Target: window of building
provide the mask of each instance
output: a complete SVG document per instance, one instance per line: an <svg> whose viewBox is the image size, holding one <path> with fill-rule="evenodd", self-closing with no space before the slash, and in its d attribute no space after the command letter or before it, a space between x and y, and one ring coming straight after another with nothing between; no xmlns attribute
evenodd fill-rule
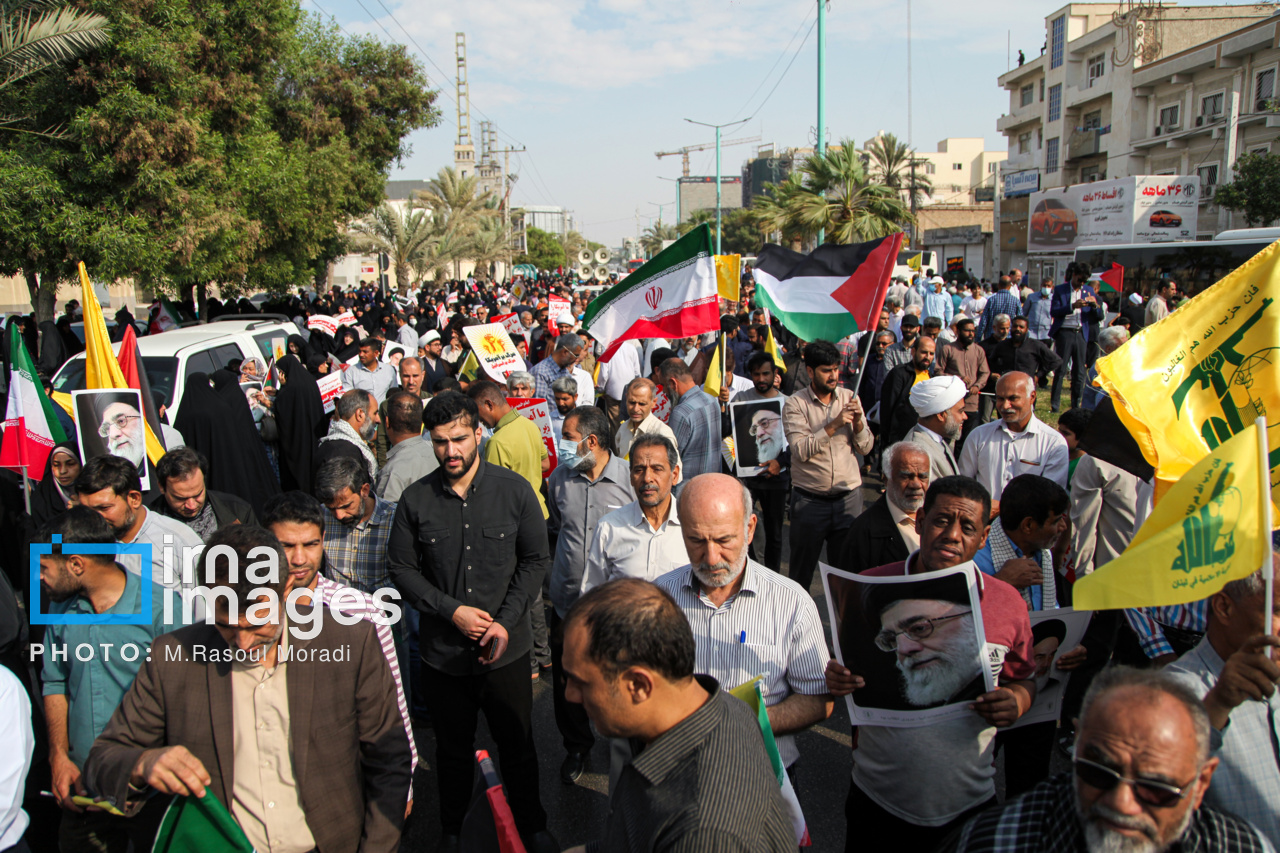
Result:
<svg viewBox="0 0 1280 853"><path fill-rule="evenodd" d="M1024 107L1033 103L1035 95L1035 88L1034 84L1029 84L1020 88L1020 107Z"/></svg>
<svg viewBox="0 0 1280 853"><path fill-rule="evenodd" d="M1050 68L1056 68L1062 65L1063 61L1066 35L1066 16L1062 15L1051 21L1050 40Z"/></svg>
<svg viewBox="0 0 1280 853"><path fill-rule="evenodd" d="M1218 176L1219 168L1218 164L1210 164L1208 165L1203 165L1197 168L1197 173L1200 178L1202 188L1213 186L1218 183Z"/></svg>
<svg viewBox="0 0 1280 853"><path fill-rule="evenodd" d="M963 191L963 187L961 185L952 184L950 187L950 193L957 194Z"/></svg>
<svg viewBox="0 0 1280 853"><path fill-rule="evenodd" d="M1059 138L1055 137L1047 140L1045 147L1045 172L1051 174L1057 172L1059 167Z"/></svg>
<svg viewBox="0 0 1280 853"><path fill-rule="evenodd" d="M1087 64L1087 87L1092 88L1097 80L1103 77L1105 73L1105 55L1098 55L1088 59Z"/></svg>
<svg viewBox="0 0 1280 853"><path fill-rule="evenodd" d="M963 163L953 163L953 171L961 171L965 168Z"/></svg>
<svg viewBox="0 0 1280 853"><path fill-rule="evenodd" d="M1045 79L1042 77L1039 81L1039 101L1043 102L1045 98Z"/></svg>
<svg viewBox="0 0 1280 853"><path fill-rule="evenodd" d="M995 174L998 170L999 166L999 162L988 163L988 174Z"/></svg>
<svg viewBox="0 0 1280 853"><path fill-rule="evenodd" d="M1084 115L1082 129L1086 131L1100 129L1102 125L1102 112L1099 110Z"/></svg>
<svg viewBox="0 0 1280 853"><path fill-rule="evenodd" d="M1174 104L1160 108L1158 115L1158 125L1166 132L1179 127L1180 117L1180 104Z"/></svg>
<svg viewBox="0 0 1280 853"><path fill-rule="evenodd" d="M1201 103L1200 116L1220 116L1223 112L1224 92L1218 92L1201 98Z"/></svg>
<svg viewBox="0 0 1280 853"><path fill-rule="evenodd" d="M1048 111L1048 115L1047 120L1051 122L1061 119L1061 96L1062 88L1061 84L1057 84L1049 88Z"/></svg>
<svg viewBox="0 0 1280 853"><path fill-rule="evenodd" d="M1043 129L1037 129L1037 144L1036 146L1037 150L1041 150L1043 147Z"/></svg>
<svg viewBox="0 0 1280 853"><path fill-rule="evenodd" d="M1270 152L1270 143L1264 145L1252 147L1248 149L1248 153L1264 156L1268 155Z"/></svg>
<svg viewBox="0 0 1280 853"><path fill-rule="evenodd" d="M1269 106L1263 103L1275 98L1276 68L1272 67L1255 73L1255 111L1265 111Z"/></svg>
<svg viewBox="0 0 1280 853"><path fill-rule="evenodd" d="M1018 153L1021 154L1029 153L1031 145L1031 134L1029 131L1023 133L1018 136Z"/></svg>
<svg viewBox="0 0 1280 853"><path fill-rule="evenodd" d="M923 170L925 174L930 175L935 174L936 170L935 164L931 162L923 162Z"/></svg>

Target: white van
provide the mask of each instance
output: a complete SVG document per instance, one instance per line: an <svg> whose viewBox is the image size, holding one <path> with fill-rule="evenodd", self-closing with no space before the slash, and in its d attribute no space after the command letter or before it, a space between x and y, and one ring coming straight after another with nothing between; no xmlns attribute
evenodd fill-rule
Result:
<svg viewBox="0 0 1280 853"><path fill-rule="evenodd" d="M163 394L169 422L173 424L178 411L187 376L197 372L211 374L233 360L257 357L266 362L273 356L277 343L283 347L289 335L301 334L297 326L282 315L227 315L205 324L183 327L139 338L137 344L152 391ZM52 378L52 388L55 393L69 393L85 388L85 354L80 353L66 362ZM112 349L118 354L121 344L115 343Z"/></svg>

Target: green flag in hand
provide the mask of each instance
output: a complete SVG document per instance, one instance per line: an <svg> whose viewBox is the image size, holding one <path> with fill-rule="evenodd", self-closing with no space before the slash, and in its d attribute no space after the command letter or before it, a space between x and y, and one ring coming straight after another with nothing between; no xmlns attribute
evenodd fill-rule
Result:
<svg viewBox="0 0 1280 853"><path fill-rule="evenodd" d="M151 853L254 853L254 848L229 812L206 787L205 797L174 797L164 816Z"/></svg>

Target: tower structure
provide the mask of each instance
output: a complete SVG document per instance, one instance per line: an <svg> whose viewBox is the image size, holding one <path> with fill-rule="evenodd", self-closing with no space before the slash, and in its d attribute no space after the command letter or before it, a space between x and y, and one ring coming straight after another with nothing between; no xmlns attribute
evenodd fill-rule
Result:
<svg viewBox="0 0 1280 853"><path fill-rule="evenodd" d="M455 33L457 124L458 133L454 148L454 167L460 178L472 176L476 171L475 147L471 139L469 89L467 78L466 49L465 32Z"/></svg>

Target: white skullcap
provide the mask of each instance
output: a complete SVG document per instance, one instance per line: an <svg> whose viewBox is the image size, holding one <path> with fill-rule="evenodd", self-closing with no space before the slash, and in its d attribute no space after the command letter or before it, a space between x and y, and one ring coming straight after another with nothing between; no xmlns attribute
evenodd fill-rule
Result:
<svg viewBox="0 0 1280 853"><path fill-rule="evenodd" d="M432 329L420 336L419 342L420 346L425 346L435 341L440 340L440 335L438 331L434 329Z"/></svg>
<svg viewBox="0 0 1280 853"><path fill-rule="evenodd" d="M938 376L916 383L910 392L909 401L919 417L927 417L945 411L953 406L967 395L967 388L963 380L955 376Z"/></svg>
<svg viewBox="0 0 1280 853"><path fill-rule="evenodd" d="M556 321L558 326L562 324L571 326L575 324L576 320L573 314L567 310L559 314Z"/></svg>
<svg viewBox="0 0 1280 853"><path fill-rule="evenodd" d="M934 275L930 280L930 284L945 284L945 280L939 275Z"/></svg>

